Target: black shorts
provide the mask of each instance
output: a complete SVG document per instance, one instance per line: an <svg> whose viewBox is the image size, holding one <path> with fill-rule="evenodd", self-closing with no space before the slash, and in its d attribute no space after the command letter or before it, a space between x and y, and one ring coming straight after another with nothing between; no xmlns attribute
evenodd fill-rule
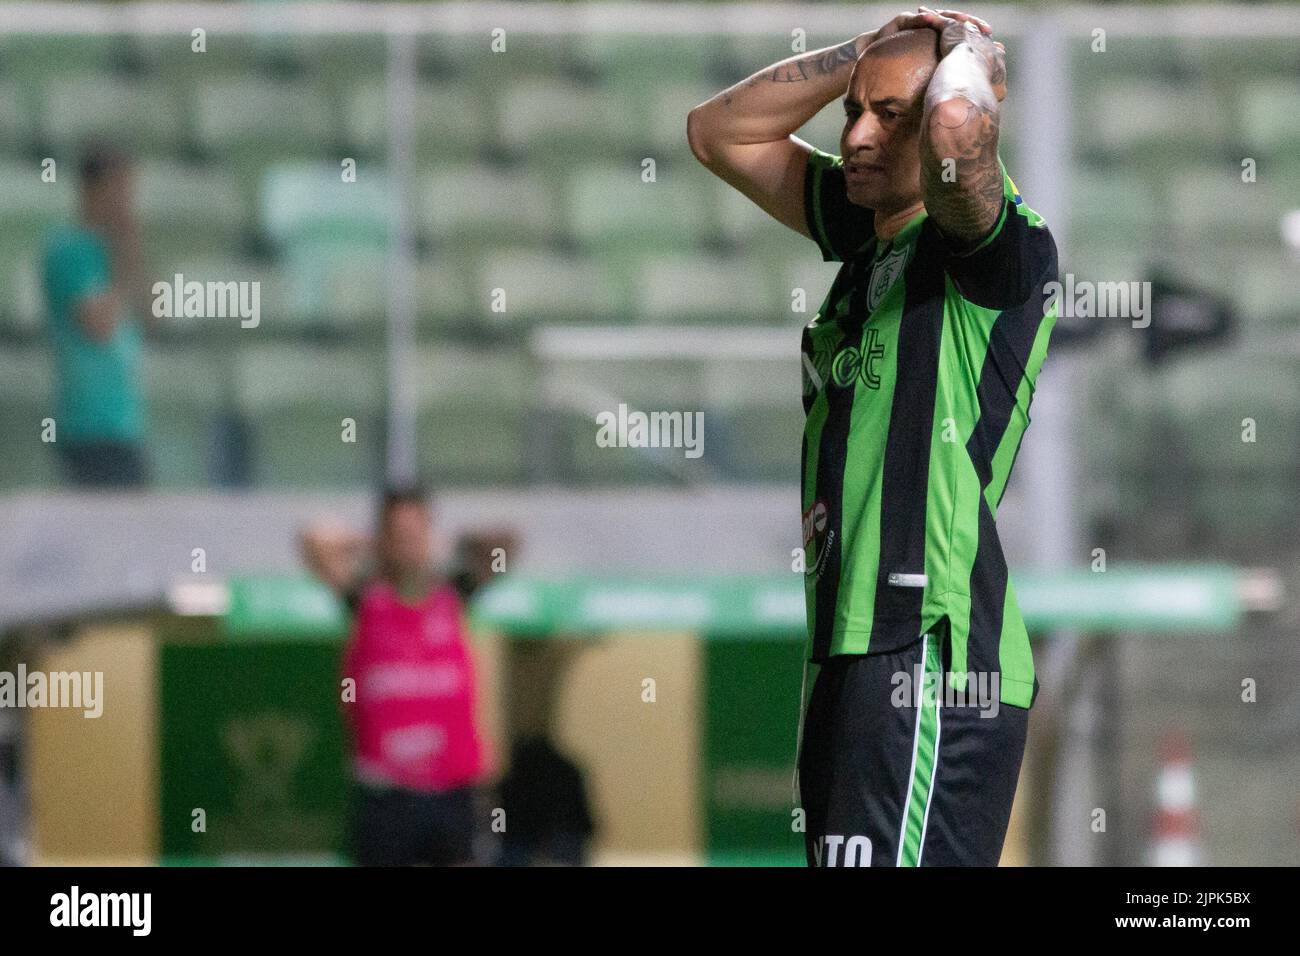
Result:
<svg viewBox="0 0 1300 956"><path fill-rule="evenodd" d="M357 784L354 792L350 829L351 854L355 864L361 866L404 866L419 865L448 866L475 862L474 844L476 816L476 793L471 786L443 792L419 792L396 788L380 788Z"/></svg>
<svg viewBox="0 0 1300 956"><path fill-rule="evenodd" d="M806 855L809 866L885 866L946 865L997 866L1009 821L1026 739L1029 710L998 702L990 692L982 707L945 694L946 682L924 676L947 673L951 658L943 628L896 652L832 657L818 672L806 713L799 762L800 795L805 814ZM933 688L919 697L910 691L919 685Z"/></svg>

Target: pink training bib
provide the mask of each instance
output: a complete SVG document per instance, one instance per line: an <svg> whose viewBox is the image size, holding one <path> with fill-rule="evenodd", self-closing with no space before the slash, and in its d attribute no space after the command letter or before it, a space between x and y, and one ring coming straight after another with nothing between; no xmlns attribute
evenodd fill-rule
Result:
<svg viewBox="0 0 1300 956"><path fill-rule="evenodd" d="M467 643L460 598L451 586L435 587L418 605L403 604L394 588L382 580L364 587L343 664L343 675L356 681L356 701L344 704L354 731L356 775L363 781L423 791L443 791L476 782L483 771L483 756L476 725L473 664Z"/></svg>

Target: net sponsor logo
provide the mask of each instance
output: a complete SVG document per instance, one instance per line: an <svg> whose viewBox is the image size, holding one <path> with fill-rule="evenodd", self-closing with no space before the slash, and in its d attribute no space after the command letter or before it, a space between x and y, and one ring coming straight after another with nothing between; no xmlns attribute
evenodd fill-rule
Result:
<svg viewBox="0 0 1300 956"><path fill-rule="evenodd" d="M880 341L879 331L873 327L868 327L865 331L864 338L861 348L855 345L848 346L837 353L831 367L831 379L838 388L847 388L857 380L871 389L880 389L881 380L878 370L878 363L884 358L885 350L884 346Z"/></svg>

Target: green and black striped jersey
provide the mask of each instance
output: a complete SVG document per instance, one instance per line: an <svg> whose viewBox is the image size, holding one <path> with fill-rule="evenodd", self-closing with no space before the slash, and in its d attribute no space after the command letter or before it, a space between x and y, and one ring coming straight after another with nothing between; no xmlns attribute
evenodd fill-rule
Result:
<svg viewBox="0 0 1300 956"><path fill-rule="evenodd" d="M811 659L899 649L947 619L952 640L951 672L958 687L965 673L998 673L1001 702L1029 708L1038 689L1028 639L993 520L1029 419L1029 407L1056 316L1045 287L1057 274L1056 246L1041 217L1025 206L1005 169L1003 210L991 234L972 250L957 254L923 211L887 243L876 240L872 211L848 203L841 158L815 149L807 162L804 197L807 223L826 260L844 263L802 342L805 424L802 452L802 504Z"/></svg>

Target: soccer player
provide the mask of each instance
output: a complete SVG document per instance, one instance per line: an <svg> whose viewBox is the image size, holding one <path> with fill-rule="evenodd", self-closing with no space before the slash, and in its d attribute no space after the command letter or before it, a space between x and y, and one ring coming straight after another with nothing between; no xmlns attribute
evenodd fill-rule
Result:
<svg viewBox="0 0 1300 956"><path fill-rule="evenodd" d="M1055 319L1044 286L1057 275L1055 244L1041 218L1023 204L998 155L999 105L1005 94L1004 51L986 23L966 14L922 8L840 45L782 60L708 100L689 113L688 138L698 160L782 223L817 242L823 258L843 265L802 339L804 429L802 496L807 614L815 681L803 715L798 773L809 865L997 865L1007 828L1037 682L1026 632L993 521L1028 420L1028 409ZM840 95L846 115L838 156L819 151L791 134Z"/></svg>

